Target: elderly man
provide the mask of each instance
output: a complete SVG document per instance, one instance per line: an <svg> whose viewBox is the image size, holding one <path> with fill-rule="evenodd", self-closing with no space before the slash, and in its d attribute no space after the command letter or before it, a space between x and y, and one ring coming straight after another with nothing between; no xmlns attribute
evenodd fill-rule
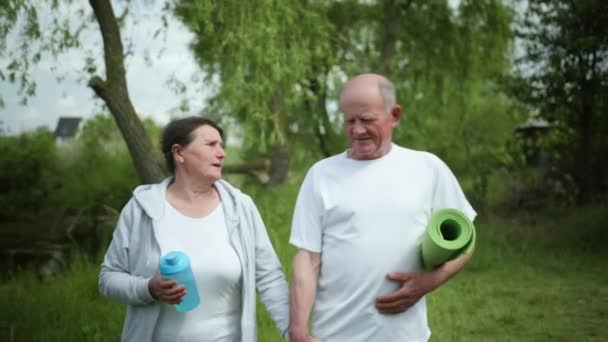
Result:
<svg viewBox="0 0 608 342"><path fill-rule="evenodd" d="M357 342L427 341L430 336L427 320L425 295L438 287L463 268L472 256L467 253L426 273L421 270L420 241L428 221L434 211L445 208L461 209L472 221L476 214L466 199L454 175L439 158L430 153L403 148L392 142L392 133L400 122L401 108L396 104L394 85L382 75L364 74L355 77L346 83L340 95L340 108L344 116L344 126L350 145L347 151L318 162L308 171L299 193L293 219L290 243L300 248L294 259L294 278L291 296L290 342L315 341L319 338L325 342ZM308 336L308 318L314 302L314 308L312 337Z"/></svg>

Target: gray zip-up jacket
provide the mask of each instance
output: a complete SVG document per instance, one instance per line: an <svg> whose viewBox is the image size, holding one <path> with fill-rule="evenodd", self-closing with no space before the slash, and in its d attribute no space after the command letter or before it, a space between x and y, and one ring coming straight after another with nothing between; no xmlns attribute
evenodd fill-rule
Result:
<svg viewBox="0 0 608 342"><path fill-rule="evenodd" d="M160 247L156 237L157 224L164 214L166 187L172 179L171 177L158 184L138 186L133 193L133 196L123 209L104 259L99 276L99 290L104 295L128 305L122 335L122 341L151 341L160 312L161 304L153 299L148 289L148 283L157 271L160 258ZM260 296L261 300L284 337L289 323L288 286L278 258L271 244L261 217L251 198L221 179L215 185L222 201L229 237L241 263L243 278L241 330L242 342L257 342L256 313L256 288Z"/></svg>

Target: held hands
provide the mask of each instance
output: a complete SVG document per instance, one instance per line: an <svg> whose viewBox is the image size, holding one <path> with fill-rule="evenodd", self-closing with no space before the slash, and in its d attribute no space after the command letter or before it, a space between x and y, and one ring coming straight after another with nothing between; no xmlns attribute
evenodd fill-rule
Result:
<svg viewBox="0 0 608 342"><path fill-rule="evenodd" d="M401 287L395 291L386 295L377 298L376 303L377 308L381 313L392 314L400 313L405 311L412 306L417 303L420 298L434 289L437 285L432 273L415 273L409 272L405 273L393 272L387 275L387 279L402 283Z"/></svg>
<svg viewBox="0 0 608 342"><path fill-rule="evenodd" d="M322 340L308 335L307 328L303 329L298 329L290 328L289 331L289 341L292 342L322 342Z"/></svg>
<svg viewBox="0 0 608 342"><path fill-rule="evenodd" d="M311 336L305 335L306 336L297 337L290 335L289 340L291 342L322 342L322 340Z"/></svg>
<svg viewBox="0 0 608 342"><path fill-rule="evenodd" d="M186 293L184 285L177 285L176 280L163 280L158 272L154 277L149 280L148 287L149 291L153 298L159 301L164 302L170 304L177 304L181 302Z"/></svg>

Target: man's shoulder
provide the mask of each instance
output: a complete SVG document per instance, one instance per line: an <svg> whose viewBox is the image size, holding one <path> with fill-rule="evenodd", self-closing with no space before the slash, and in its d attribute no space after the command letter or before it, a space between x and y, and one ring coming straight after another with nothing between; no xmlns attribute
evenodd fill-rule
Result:
<svg viewBox="0 0 608 342"><path fill-rule="evenodd" d="M435 164L439 161L441 164L441 159L434 154L430 152L422 150L417 150L401 146L394 144L393 147L397 155L401 157L406 158L413 159L414 161L421 162L429 164Z"/></svg>
<svg viewBox="0 0 608 342"><path fill-rule="evenodd" d="M320 160L314 163L310 169L313 170L329 168L335 167L337 165L341 162L346 159L346 152L341 152L341 153L330 156Z"/></svg>
<svg viewBox="0 0 608 342"><path fill-rule="evenodd" d="M411 169L416 169L422 172L434 175L442 174L447 172L451 172L449 166L439 157L433 153L422 150L416 150L404 147L396 146L397 158L400 165L405 165Z"/></svg>

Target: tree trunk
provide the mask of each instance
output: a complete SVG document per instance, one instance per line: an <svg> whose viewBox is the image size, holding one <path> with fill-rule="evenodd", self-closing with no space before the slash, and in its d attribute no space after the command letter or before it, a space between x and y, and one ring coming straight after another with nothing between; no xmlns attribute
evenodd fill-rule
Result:
<svg viewBox="0 0 608 342"><path fill-rule="evenodd" d="M594 185L598 184L599 179L595 179L594 170L598 163L593 158L591 152L595 150L592 143L594 134L593 116L594 94L595 90L590 81L581 76L580 85L580 95L581 101L578 132L578 140L577 157L578 161L576 171L578 187L579 191L577 200L578 204L583 204L590 201L594 189ZM585 73L588 71L583 69Z"/></svg>
<svg viewBox="0 0 608 342"><path fill-rule="evenodd" d="M289 160L289 148L287 142L287 127L285 115L283 109L283 97L280 89L278 89L272 99L272 110L274 114L274 118L273 118L275 129L279 137L279 144L274 149L271 164L269 184L278 184L283 183L287 176Z"/></svg>
<svg viewBox="0 0 608 342"><path fill-rule="evenodd" d="M390 77L396 49L397 37L401 25L404 25L401 21L412 3L412 0L404 1L386 0L382 2L383 16L384 16L383 25L384 31L381 42L380 70L385 76Z"/></svg>
<svg viewBox="0 0 608 342"><path fill-rule="evenodd" d="M326 79L328 71L327 65L323 64L322 68L316 68L313 76L308 79L308 88L315 96L316 101L314 103L309 99L304 100L307 109L311 114L315 120L314 124L314 133L317 139L321 153L326 157L329 157L338 152L338 138L333 129L326 106L327 91L324 83ZM319 81L316 77L316 75L320 75L322 81Z"/></svg>
<svg viewBox="0 0 608 342"><path fill-rule="evenodd" d="M139 118L136 113L129 97L124 66L124 53L118 25L110 0L89 0L99 25L101 34L103 39L106 75L106 81L97 75L91 78L89 85L99 97L103 99L114 118L126 143L136 170L141 181L145 183L154 183L160 181L165 175L150 141Z"/></svg>
<svg viewBox="0 0 608 342"><path fill-rule="evenodd" d="M260 183L264 184L268 184L271 178L269 173L272 167L272 163L270 159L260 159L239 164L225 165L223 168L223 173L228 174L228 173L235 174L248 174L252 175L256 177Z"/></svg>

